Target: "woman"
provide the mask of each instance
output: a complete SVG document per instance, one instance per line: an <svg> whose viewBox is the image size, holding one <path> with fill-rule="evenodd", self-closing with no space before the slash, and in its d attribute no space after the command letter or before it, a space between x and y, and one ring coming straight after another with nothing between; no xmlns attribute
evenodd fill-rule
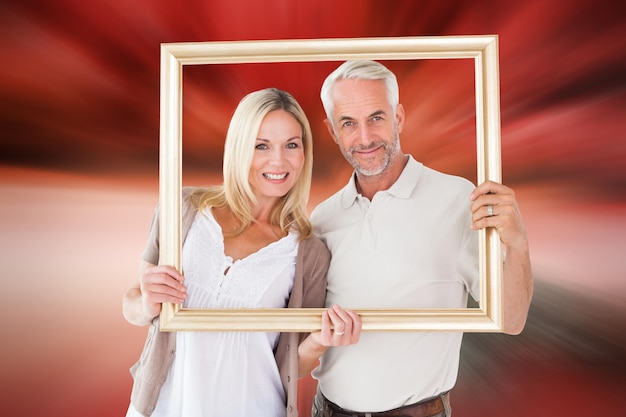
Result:
<svg viewBox="0 0 626 417"><path fill-rule="evenodd" d="M322 307L324 303L329 252L320 240L313 235L306 209L312 174L312 141L309 123L301 107L289 93L272 88L251 93L241 100L231 120L225 143L223 185L200 189L184 188L182 264L185 276L168 266L158 266L158 220L154 220L148 245L144 253L139 277L125 294L123 304L124 317L134 325L152 324L140 361L131 369L135 380L127 416L282 416L296 414L297 378L308 374L328 347L352 344L358 341L361 325L358 315L335 306L323 312L321 331L310 334L246 332L192 332L162 333L158 331L158 316L163 302L178 303L195 308L243 308Z"/></svg>

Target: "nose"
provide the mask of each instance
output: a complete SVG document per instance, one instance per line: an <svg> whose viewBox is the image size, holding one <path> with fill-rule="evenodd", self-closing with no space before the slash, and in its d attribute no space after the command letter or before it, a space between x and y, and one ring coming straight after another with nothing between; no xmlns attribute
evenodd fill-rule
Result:
<svg viewBox="0 0 626 417"><path fill-rule="evenodd" d="M280 166L282 165L284 160L284 156L283 149L280 147L276 147L271 150L270 159L270 163L271 163L276 166Z"/></svg>
<svg viewBox="0 0 626 417"><path fill-rule="evenodd" d="M367 124L369 123L361 123L358 125L357 132L357 139L359 143L366 145L372 142L371 127Z"/></svg>

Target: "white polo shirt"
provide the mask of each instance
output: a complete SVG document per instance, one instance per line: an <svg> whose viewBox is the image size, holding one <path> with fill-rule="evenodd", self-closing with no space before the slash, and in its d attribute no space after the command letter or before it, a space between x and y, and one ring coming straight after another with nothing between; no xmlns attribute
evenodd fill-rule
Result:
<svg viewBox="0 0 626 417"><path fill-rule="evenodd" d="M468 291L477 301L479 293L478 266L478 233L471 229L470 194L474 187L468 180L435 171L410 158L396 184L385 191L378 192L371 201L358 194L353 176L344 188L319 205L311 215L315 230L331 251L332 259L328 273L327 306L335 304L352 309L385 308L466 308ZM384 411L415 403L451 389L456 381L462 333L458 332L363 332L359 344L330 349L323 355L320 365L313 374L326 398L345 409L364 412Z"/></svg>

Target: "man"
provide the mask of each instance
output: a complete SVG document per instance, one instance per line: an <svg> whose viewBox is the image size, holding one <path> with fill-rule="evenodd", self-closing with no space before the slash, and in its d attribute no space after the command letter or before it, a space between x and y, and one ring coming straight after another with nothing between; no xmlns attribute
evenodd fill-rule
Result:
<svg viewBox="0 0 626 417"><path fill-rule="evenodd" d="M526 234L513 191L504 185L488 182L475 187L465 179L441 173L426 167L401 151L399 138L405 119L405 112L399 101L398 86L395 75L379 63L371 61L348 61L331 73L322 86L321 96L327 117L325 122L330 133L355 172L346 186L315 209L312 219L316 231L332 252L332 260L328 274L327 305L339 304L355 309L378 308L461 308L466 306L468 293L478 300L478 229L493 227L497 229L505 251L504 278L504 333L518 334L524 327L532 295L533 282ZM318 381L318 389L313 408L313 416L450 416L449 393L457 380L462 332L368 332L360 334L360 343L340 349L328 349L313 375Z"/></svg>

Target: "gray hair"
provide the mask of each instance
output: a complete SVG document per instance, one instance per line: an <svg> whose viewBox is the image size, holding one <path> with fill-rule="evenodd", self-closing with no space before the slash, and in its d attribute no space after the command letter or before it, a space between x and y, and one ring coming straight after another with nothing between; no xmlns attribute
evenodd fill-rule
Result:
<svg viewBox="0 0 626 417"><path fill-rule="evenodd" d="M332 91L336 82L343 79L368 80L380 80L384 81L387 93L388 101L395 113L399 102L399 89L397 80L395 74L386 67L378 62L367 60L351 60L345 62L332 72L325 80L322 86L320 95L327 118L332 121L333 104L332 99Z"/></svg>

